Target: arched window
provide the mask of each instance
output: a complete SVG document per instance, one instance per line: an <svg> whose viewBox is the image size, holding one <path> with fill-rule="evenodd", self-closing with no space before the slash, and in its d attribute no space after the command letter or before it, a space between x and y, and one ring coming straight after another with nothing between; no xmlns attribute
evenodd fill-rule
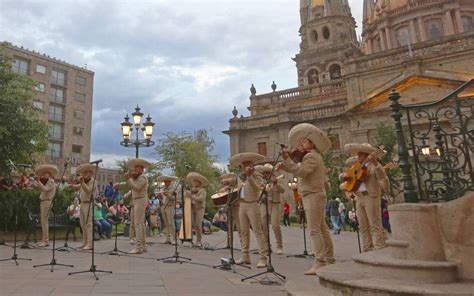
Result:
<svg viewBox="0 0 474 296"><path fill-rule="evenodd" d="M329 28L325 26L322 31L323 32L323 36L325 39L329 39L330 35L330 33Z"/></svg>
<svg viewBox="0 0 474 296"><path fill-rule="evenodd" d="M330 79L332 80L340 78L342 76L341 73L341 67L337 64L332 64L329 69Z"/></svg>
<svg viewBox="0 0 474 296"><path fill-rule="evenodd" d="M307 74L308 82L309 85L317 83L319 83L319 72L315 69L310 69Z"/></svg>
<svg viewBox="0 0 474 296"><path fill-rule="evenodd" d="M468 32L472 30L474 26L473 25L472 18L468 16L464 16L461 18L463 27L463 32Z"/></svg>
<svg viewBox="0 0 474 296"><path fill-rule="evenodd" d="M399 46L406 46L409 44L410 40L410 34L409 29L407 26L403 26L396 31L396 34Z"/></svg>
<svg viewBox="0 0 474 296"><path fill-rule="evenodd" d="M316 30L312 30L311 33L311 39L313 43L316 43L318 40L318 34Z"/></svg>
<svg viewBox="0 0 474 296"><path fill-rule="evenodd" d="M442 23L440 19L434 19L426 22L426 30L428 34L430 40L437 39L443 37L443 28Z"/></svg>

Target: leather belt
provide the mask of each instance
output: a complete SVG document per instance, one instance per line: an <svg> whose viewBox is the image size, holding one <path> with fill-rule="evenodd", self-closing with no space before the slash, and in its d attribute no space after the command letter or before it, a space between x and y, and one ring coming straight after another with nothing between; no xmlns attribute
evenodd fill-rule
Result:
<svg viewBox="0 0 474 296"><path fill-rule="evenodd" d="M364 192L358 192L355 194L359 194L363 196L367 196L370 194L366 191L362 191Z"/></svg>
<svg viewBox="0 0 474 296"><path fill-rule="evenodd" d="M133 198L133 200L136 200L141 199L146 197L145 196L141 197Z"/></svg>
<svg viewBox="0 0 474 296"><path fill-rule="evenodd" d="M52 201L52 199L46 199L44 200L39 201L41 202L48 201Z"/></svg>

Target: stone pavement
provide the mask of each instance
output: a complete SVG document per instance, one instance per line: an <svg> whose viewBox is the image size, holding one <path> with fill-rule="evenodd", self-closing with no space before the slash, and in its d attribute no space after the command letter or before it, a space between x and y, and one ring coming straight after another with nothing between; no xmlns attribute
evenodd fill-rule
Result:
<svg viewBox="0 0 474 296"><path fill-rule="evenodd" d="M256 280L241 282L241 278L266 270L255 268L259 255L252 255L252 270L245 269L236 265L236 273L212 268L211 266L219 264L221 258L230 256L230 250L209 251L193 248L187 243L179 246L180 255L192 258L192 264L166 263L154 259L174 255L174 246L159 244L163 237L157 236L149 237L148 252L141 255L121 256L100 255L98 253L113 249L114 240L106 240L96 241L96 250L95 263L98 269L114 271L112 274L97 273L99 278L96 282L91 272L75 275L68 275L68 272L87 270L91 267L91 254L83 252L56 252L57 263L74 265L74 268L58 266L54 266L54 272L50 272L50 266L33 268L34 265L51 263L51 253L49 249L17 250L18 256L32 259L32 261L20 261L17 267L13 261L0 262L0 295L149 295L255 295L259 293L271 293L271 295L287 295L286 286L292 286L292 295L318 295L317 277L303 276L303 272L311 266L313 259L287 258L286 255L303 253L303 238L301 229L294 227L282 227L284 242L284 255L272 255L274 270L288 277L286 285L262 285ZM333 235L336 258L339 262L350 260L351 256L358 252L356 233L343 232L339 235ZM203 240L212 247L225 247L225 232L218 232L211 235L205 235ZM12 247L0 246L0 259L9 258L13 255ZM118 248L127 252L132 247L126 238L119 237ZM70 246L79 246L80 242L70 242ZM252 235L251 247L257 247ZM235 251L236 261L240 256L240 251ZM56 246L62 246L64 242L59 240ZM270 279L277 280L272 275L268 275ZM238 241L234 247L240 247Z"/></svg>

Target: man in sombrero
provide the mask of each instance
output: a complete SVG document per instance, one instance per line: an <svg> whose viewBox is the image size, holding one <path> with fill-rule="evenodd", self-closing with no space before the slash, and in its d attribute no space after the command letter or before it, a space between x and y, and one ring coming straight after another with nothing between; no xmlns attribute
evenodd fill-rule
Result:
<svg viewBox="0 0 474 296"><path fill-rule="evenodd" d="M295 126L289 131L289 142L292 147L302 147L307 152L300 163L293 162L287 152L282 152L283 162L279 164L277 168L292 173L298 177L298 188L302 196L303 205L306 212L307 223L310 234L315 255L315 259L311 268L304 273L306 275L316 275L319 268L335 262L333 251L333 244L325 220L325 208L327 201L325 189L326 175L326 171L321 154L327 152L331 147L331 142L324 132L312 124L303 123Z"/></svg>
<svg viewBox="0 0 474 296"><path fill-rule="evenodd" d="M96 170L96 166L92 164L82 164L77 167L76 172L77 174L81 175L79 184L69 185L74 191L79 191L80 207L80 223L82 231L82 239L83 241L81 246L82 250L92 250L93 228L93 212L94 184L94 180L93 176Z"/></svg>
<svg viewBox="0 0 474 296"><path fill-rule="evenodd" d="M190 172L187 176L186 179L188 183L192 184L193 188L186 194L191 194L192 199L192 224L196 231L196 246L202 247L202 224L204 216L205 211L206 191L205 187L210 183L205 177L198 173L194 172Z"/></svg>
<svg viewBox="0 0 474 296"><path fill-rule="evenodd" d="M56 186L54 180L54 178L59 172L55 165L40 165L35 172L37 178L34 183L34 186L38 188L41 192L39 197L40 201L40 220L42 232L42 241L37 244L37 246L42 247L49 246L49 235L48 212L53 198L54 198L56 191Z"/></svg>
<svg viewBox="0 0 474 296"><path fill-rule="evenodd" d="M366 178L362 180L357 190L352 193L356 196L356 208L362 241L362 245L363 252L384 248L386 245L381 220L381 201L382 189L389 187L389 180L383 167L381 166L376 157L370 155L378 149L367 143L360 144L356 143L351 143L344 146L345 152L351 155L356 155L358 163L363 163L366 159L370 159L366 162L367 174ZM345 172L341 177L343 181L349 177Z"/></svg>
<svg viewBox="0 0 474 296"><path fill-rule="evenodd" d="M270 164L266 164L262 166L261 165L259 170L263 175L265 179L269 180L268 188L266 188L266 199L268 206L268 216L267 218L266 206L264 201L260 206L260 211L262 219L262 225L265 237L267 232L267 226L271 223L277 246L277 254L283 254L282 234L280 224L281 211L280 207L281 199L281 194L285 193L285 188L281 184L272 172L274 167Z"/></svg>
<svg viewBox="0 0 474 296"><path fill-rule="evenodd" d="M125 185L130 189L133 202L133 216L136 234L136 247L127 253L132 254L140 254L147 251L145 229L145 214L148 201L147 199L148 179L144 173L145 169L151 166L151 163L143 159L137 158L128 160L126 165L132 171L126 175L127 181L119 183L119 185Z"/></svg>
<svg viewBox="0 0 474 296"><path fill-rule="evenodd" d="M227 216L229 220L228 223L228 240L230 243L230 231L234 231L234 224L238 233L239 239L240 244L242 240L241 235L241 230L239 213L240 211L240 198L238 198L232 202L227 212ZM220 193L224 193L224 192L228 193L236 188L235 183L237 179L236 174L231 172L232 173L225 173L220 176L222 187L217 191Z"/></svg>
<svg viewBox="0 0 474 296"><path fill-rule="evenodd" d="M239 213L241 230L242 257L235 263L240 264L251 264L249 253L250 237L250 226L251 226L258 244L260 258L257 264L257 268L263 268L267 266L268 246L263 231L261 220L260 209L258 204L263 182L262 175L258 172L256 172L254 166L255 162L263 160L265 156L255 153L246 152L232 156L230 160L230 165L234 167L241 167L242 173L237 179L240 186L240 209Z"/></svg>
<svg viewBox="0 0 474 296"><path fill-rule="evenodd" d="M162 215L165 226L167 229L167 233L165 239L162 243L165 244L176 244L175 238L176 230L174 218L174 213L176 198L175 192L174 192L171 184L178 179L176 176L168 176L165 175L157 177L157 182L164 182L164 187L162 193L163 198L161 212L162 210Z"/></svg>

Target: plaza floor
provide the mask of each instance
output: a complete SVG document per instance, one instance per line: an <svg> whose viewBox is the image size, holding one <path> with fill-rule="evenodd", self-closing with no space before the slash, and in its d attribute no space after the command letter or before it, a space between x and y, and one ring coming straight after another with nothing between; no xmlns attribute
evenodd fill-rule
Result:
<svg viewBox="0 0 474 296"><path fill-rule="evenodd" d="M44 249L17 249L18 256L22 258L31 258L33 261L20 261L18 266L12 261L0 262L0 295L208 295L255 295L261 293L267 293L273 295L287 295L286 286L292 285L293 294L301 288L301 295L318 295L317 276L303 276L303 272L311 266L312 259L288 257L287 255L300 254L304 251L302 230L297 227L282 227L284 242L284 255L272 254L272 261L275 271L287 277L286 285L262 285L259 281L263 276L242 283L241 278L265 271L255 267L259 255L251 254L252 268L248 269L236 266L236 272L215 269L211 267L220 263L220 258L229 257L230 253L228 249L215 251L193 248L187 243L178 246L180 255L191 258L193 264L181 264L165 263L155 259L174 255L174 246L159 244L163 237L155 235L146 239L149 243L147 254L128 256L115 256L98 254L114 248L114 240L106 240L96 241L96 250L95 263L97 269L113 271L113 274L97 273L98 281L90 272L74 275L68 275L69 272L89 270L91 266L91 252L56 252L57 263L75 265L71 267L54 266L53 273L50 266L33 268L33 265L50 263L52 256L51 247ZM336 260L340 262L350 260L351 256L358 252L356 233L343 232L339 235L333 235ZM205 235L203 239L211 248L225 246L226 232L218 232L211 235ZM12 247L0 245L0 259L10 258L13 253ZM132 248L127 238L119 237L117 247L126 252ZM78 241L69 243L73 247L80 245ZM235 251L235 259L240 258L240 251ZM256 247L255 239L252 237L251 247ZM268 279L277 280L273 275L268 275ZM59 240L56 246L61 246L65 243ZM312 249L308 240L308 250ZM240 247L239 243L235 243L236 248Z"/></svg>

